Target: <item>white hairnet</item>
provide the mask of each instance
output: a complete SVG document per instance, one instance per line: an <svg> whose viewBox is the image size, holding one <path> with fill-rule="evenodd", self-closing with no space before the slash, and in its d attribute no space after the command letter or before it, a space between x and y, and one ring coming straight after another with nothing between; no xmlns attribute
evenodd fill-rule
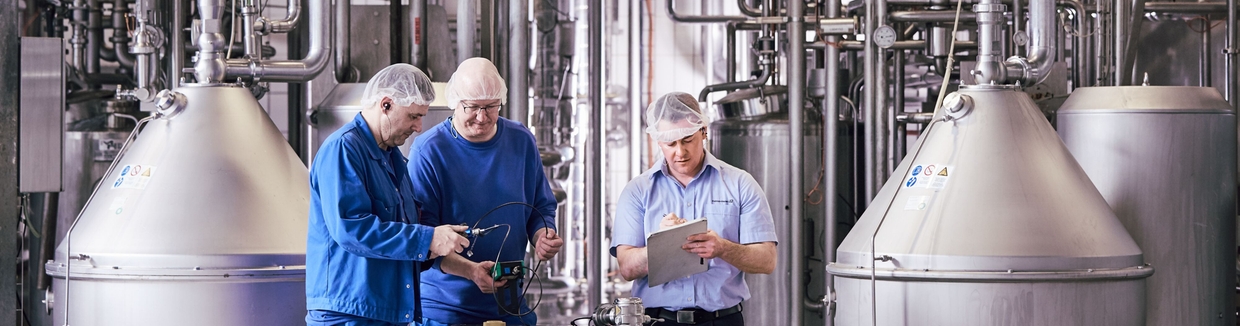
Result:
<svg viewBox="0 0 1240 326"><path fill-rule="evenodd" d="M673 142L688 137L707 125L709 121L700 110L696 101L691 95L681 92L673 92L664 95L651 103L646 112L648 126L645 131L655 140L661 142Z"/></svg>
<svg viewBox="0 0 1240 326"><path fill-rule="evenodd" d="M408 106L412 104L429 105L435 98L434 89L430 80L419 68L408 64L399 63L387 67L376 73L366 85L360 104L364 108L370 107L387 96L398 106Z"/></svg>
<svg viewBox="0 0 1240 326"><path fill-rule="evenodd" d="M447 103L451 108L455 109L460 101L489 100L500 99L502 104L506 104L507 88L505 82L492 62L484 58L475 57L463 61L458 67L449 80L445 90Z"/></svg>

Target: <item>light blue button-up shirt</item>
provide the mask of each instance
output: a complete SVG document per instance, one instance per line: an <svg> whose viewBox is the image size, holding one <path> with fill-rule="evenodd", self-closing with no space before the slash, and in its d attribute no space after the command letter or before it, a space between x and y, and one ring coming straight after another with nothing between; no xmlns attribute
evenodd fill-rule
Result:
<svg viewBox="0 0 1240 326"><path fill-rule="evenodd" d="M727 240L741 244L777 242L772 214L764 192L752 176L745 171L727 164L706 152L704 168L685 186L681 186L670 174L665 160L629 182L621 193L616 211L612 237L611 252L615 257L617 245L645 247L647 236L658 230L663 216L671 212L686 220L707 219L708 228ZM632 294L642 299L645 307L658 307L672 310L697 307L709 311L716 311L733 306L750 297L750 293L741 271L721 258L708 260L708 271L650 288L647 276L633 281Z"/></svg>

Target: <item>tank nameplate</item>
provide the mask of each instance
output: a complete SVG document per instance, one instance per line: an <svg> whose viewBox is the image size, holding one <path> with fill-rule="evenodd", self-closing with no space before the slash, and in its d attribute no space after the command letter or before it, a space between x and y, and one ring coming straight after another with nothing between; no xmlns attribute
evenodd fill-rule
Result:
<svg viewBox="0 0 1240 326"><path fill-rule="evenodd" d="M95 142L95 145L92 149L92 157L94 161L101 162L110 162L114 160L119 152L124 143L125 139L124 137L118 134L114 135L99 133Z"/></svg>

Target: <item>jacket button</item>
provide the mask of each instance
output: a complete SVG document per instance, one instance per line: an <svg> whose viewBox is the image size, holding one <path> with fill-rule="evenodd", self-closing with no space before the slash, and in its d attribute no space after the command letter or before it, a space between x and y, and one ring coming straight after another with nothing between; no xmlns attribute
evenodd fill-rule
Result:
<svg viewBox="0 0 1240 326"><path fill-rule="evenodd" d="M411 288L411 285L410 284L406 284L406 288Z"/></svg>
<svg viewBox="0 0 1240 326"><path fill-rule="evenodd" d="M410 318L410 316L411 315L407 314L406 313L405 318Z"/></svg>

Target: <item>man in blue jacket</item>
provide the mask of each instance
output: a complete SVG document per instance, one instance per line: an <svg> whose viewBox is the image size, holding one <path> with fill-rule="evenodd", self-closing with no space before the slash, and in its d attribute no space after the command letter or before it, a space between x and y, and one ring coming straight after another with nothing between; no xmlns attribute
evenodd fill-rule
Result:
<svg viewBox="0 0 1240 326"><path fill-rule="evenodd" d="M409 170L413 179L416 200L423 205L423 222L429 225L466 224L480 227L501 226L487 235L473 239L474 245L466 255L450 254L437 260L434 266L421 274L426 315L418 324L428 326L463 324L480 324L489 320L502 320L509 325L534 324L538 321L519 295L515 298L506 286L515 286L512 281L494 281L491 271L497 262L524 261L527 245L534 245L536 259L549 260L559 251L564 242L556 233L554 221L557 204L545 175L534 138L530 131L518 123L498 116L507 95L505 83L492 63L484 58L472 58L462 62L450 79L445 91L449 106L454 109L453 115L446 121L431 128L415 140L410 153ZM501 306L500 301L517 304Z"/></svg>
<svg viewBox="0 0 1240 326"><path fill-rule="evenodd" d="M433 227L418 224L419 218L404 158L398 148L414 132L421 131L421 120L435 96L430 80L416 66L397 64L381 70L367 83L361 105L363 109L354 119L325 139L314 159L310 174L311 199L307 243L306 268L307 324L354 326L405 325L420 315L417 262L462 251L470 242L457 233L465 230L465 226L447 226Z"/></svg>

